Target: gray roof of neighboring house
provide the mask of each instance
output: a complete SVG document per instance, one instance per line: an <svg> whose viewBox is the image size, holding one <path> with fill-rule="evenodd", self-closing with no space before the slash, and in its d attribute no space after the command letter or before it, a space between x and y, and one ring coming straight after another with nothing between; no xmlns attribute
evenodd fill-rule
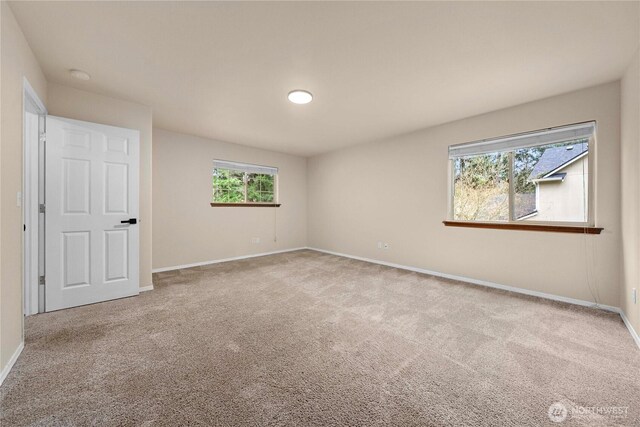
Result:
<svg viewBox="0 0 640 427"><path fill-rule="evenodd" d="M516 193L515 196L514 206L515 214L515 219L520 219L535 212L536 212L536 193Z"/></svg>
<svg viewBox="0 0 640 427"><path fill-rule="evenodd" d="M530 180L540 178L574 159L584 153L588 151L588 142L578 143L571 146L553 147L546 149L534 167L529 177ZM568 149L568 147L573 147L572 149Z"/></svg>

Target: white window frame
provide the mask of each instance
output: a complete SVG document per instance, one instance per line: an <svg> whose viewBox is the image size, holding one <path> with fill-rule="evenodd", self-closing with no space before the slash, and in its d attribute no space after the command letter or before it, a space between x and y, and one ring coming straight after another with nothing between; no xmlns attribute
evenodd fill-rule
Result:
<svg viewBox="0 0 640 427"><path fill-rule="evenodd" d="M211 205L232 205L245 206L259 205L270 206L279 205L279 198L278 177L279 169L276 167L230 161L216 159L213 163L212 173L216 169L224 169L239 172L243 172L243 186L244 202L217 202L213 200L211 201ZM247 200L247 173L265 174L274 176L273 202L252 202Z"/></svg>
<svg viewBox="0 0 640 427"><path fill-rule="evenodd" d="M509 221L483 221L454 219L454 190L455 170L454 166L455 158L449 158L448 167L448 207L447 218L450 222L475 224L479 223L498 224L519 224L548 226L587 227L595 227L596 219L595 210L596 186L596 172L597 122L593 120L583 122L514 134L449 146L449 151L477 147L490 147L516 140L535 140L538 136L568 129L592 126L593 130L589 137L587 161L588 161L587 192L588 201L587 206L587 222L541 221L529 220L525 221L513 219L514 207L513 162L513 149L497 149L487 152L504 152L509 153Z"/></svg>

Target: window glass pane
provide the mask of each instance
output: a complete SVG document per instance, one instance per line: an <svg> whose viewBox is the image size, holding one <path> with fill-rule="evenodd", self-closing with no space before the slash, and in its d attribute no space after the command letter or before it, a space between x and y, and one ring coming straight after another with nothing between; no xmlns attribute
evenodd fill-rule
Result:
<svg viewBox="0 0 640 427"><path fill-rule="evenodd" d="M247 202L272 203L274 199L274 175L251 173L247 175Z"/></svg>
<svg viewBox="0 0 640 427"><path fill-rule="evenodd" d="M514 151L514 215L517 220L537 221L588 222L588 138L555 144L521 149Z"/></svg>
<svg viewBox="0 0 640 427"><path fill-rule="evenodd" d="M475 156L461 157L454 160L454 220L480 221L509 221L509 158L508 153L492 153Z"/></svg>
<svg viewBox="0 0 640 427"><path fill-rule="evenodd" d="M244 172L232 171L225 169L215 168L213 174L213 201L220 203L239 203L244 202Z"/></svg>

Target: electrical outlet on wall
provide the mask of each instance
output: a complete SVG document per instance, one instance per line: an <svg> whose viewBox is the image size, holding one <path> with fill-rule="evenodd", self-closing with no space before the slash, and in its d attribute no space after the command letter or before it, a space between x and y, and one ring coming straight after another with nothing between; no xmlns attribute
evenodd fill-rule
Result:
<svg viewBox="0 0 640 427"><path fill-rule="evenodd" d="M252 237L251 239L251 243L254 244L259 244L260 242L260 237Z"/></svg>
<svg viewBox="0 0 640 427"><path fill-rule="evenodd" d="M634 288L632 290L632 298L633 304L637 304L637 290L638 289Z"/></svg>
<svg viewBox="0 0 640 427"><path fill-rule="evenodd" d="M377 247L378 249L382 249L383 245L384 244L380 241L377 242Z"/></svg>

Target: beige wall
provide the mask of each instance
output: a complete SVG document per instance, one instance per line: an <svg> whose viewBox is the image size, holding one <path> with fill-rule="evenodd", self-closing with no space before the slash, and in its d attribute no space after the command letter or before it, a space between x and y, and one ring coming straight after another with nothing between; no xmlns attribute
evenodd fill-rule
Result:
<svg viewBox="0 0 640 427"><path fill-rule="evenodd" d="M615 82L442 125L406 135L313 157L308 160L308 240L311 247L396 263L506 285L584 300L594 300L586 282L598 284L599 302L616 307L619 303L620 255L620 84ZM452 144L596 119L598 121L598 143L596 163L596 223L605 230L598 236L571 234L444 227L442 221L446 219L448 200L448 172L447 147ZM390 249L377 249L377 241L389 242Z"/></svg>
<svg viewBox="0 0 640 427"><path fill-rule="evenodd" d="M22 115L23 77L26 77L42 101L46 103L47 89L47 82L14 17L7 3L3 1L0 5L1 25L1 74L0 89L1 93L0 168L0 338L0 371L4 368L22 341L22 250L22 211L16 202L16 197L22 186L22 149L23 119Z"/></svg>
<svg viewBox="0 0 640 427"><path fill-rule="evenodd" d="M534 221L588 222L587 212L584 208L588 202L588 189L584 192L583 185L588 186L588 156L573 163L558 172L567 174L562 181L555 181L539 182L537 189L537 206L538 213L527 220Z"/></svg>
<svg viewBox="0 0 640 427"><path fill-rule="evenodd" d="M153 203L154 217L153 240L153 268L162 268L306 246L306 162L305 158L190 136L154 128L153 177ZM279 167L279 202L283 205L278 208L224 207L211 207L212 179L212 163L214 159L244 162ZM251 244L251 237L260 237L261 244ZM277 230L277 242L273 241Z"/></svg>
<svg viewBox="0 0 640 427"><path fill-rule="evenodd" d="M56 84L49 84L48 91L48 106L49 114L58 116L139 130L140 134L140 234L140 286L144 287L152 284L151 272L152 238L152 112L149 107L142 105L108 97Z"/></svg>
<svg viewBox="0 0 640 427"><path fill-rule="evenodd" d="M640 141L640 51L638 51L625 74L621 84L622 111L621 130L621 140L622 162L621 166L622 182L622 225L624 232L622 236L622 258L623 262L620 306L633 326L636 332L640 334L640 302L634 305L631 296L632 288L636 288L640 293Z"/></svg>

